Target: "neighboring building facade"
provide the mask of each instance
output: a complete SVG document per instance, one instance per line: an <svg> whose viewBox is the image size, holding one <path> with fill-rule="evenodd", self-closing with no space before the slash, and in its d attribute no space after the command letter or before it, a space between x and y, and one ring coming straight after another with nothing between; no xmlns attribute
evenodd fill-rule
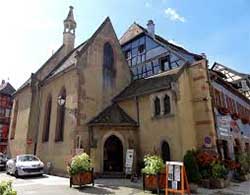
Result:
<svg viewBox="0 0 250 195"><path fill-rule="evenodd" d="M51 172L57 174L66 174L67 164L74 155L83 151L90 153L96 173L103 173L110 172L115 173L124 171L126 153L127 149L135 149L134 168L141 162L145 154L154 153L161 155L164 160L182 160L187 150L195 148L203 148L215 150L217 137L215 125L215 119L207 61L204 56L191 53L180 47L170 43L154 33L154 22L149 21L148 30L134 23L125 34L118 40L109 18L107 18L92 36L87 41L74 48L76 23L73 14L73 8L71 7L64 24L63 44L50 59L19 88L15 94L9 146L9 153L13 156L22 153L33 153L37 155L45 162L51 162Z"/></svg>
<svg viewBox="0 0 250 195"><path fill-rule="evenodd" d="M7 152L8 138L9 130L10 120L12 105L12 95L15 91L15 90L9 82L5 82L3 79L2 82L0 86L0 152L3 153Z"/></svg>
<svg viewBox="0 0 250 195"><path fill-rule="evenodd" d="M213 103L214 107L214 112L216 120L217 138L217 143L218 151L222 159L234 159L241 152L250 152L250 102L249 95L250 83L249 81L250 75L239 73L221 64L215 63L209 72L211 80L212 88L212 94L214 101Z"/></svg>

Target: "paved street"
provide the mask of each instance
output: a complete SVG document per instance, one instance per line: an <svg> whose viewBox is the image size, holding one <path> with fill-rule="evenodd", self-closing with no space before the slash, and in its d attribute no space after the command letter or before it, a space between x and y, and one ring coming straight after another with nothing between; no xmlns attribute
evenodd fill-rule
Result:
<svg viewBox="0 0 250 195"><path fill-rule="evenodd" d="M121 179L100 179L96 180L96 183L94 187L90 186L84 187L80 189L78 188L69 188L69 179L55 176L51 176L45 175L42 177L37 177L21 178L15 179L17 178L4 174L6 173L0 173L0 180L12 180L14 189L18 191L18 195L53 195L57 194L64 195L71 195L100 194L107 194L132 195L136 195L149 194L147 193L143 193L141 189L141 184L132 184L129 180Z"/></svg>
<svg viewBox="0 0 250 195"><path fill-rule="evenodd" d="M69 188L69 179L60 177L44 175L43 177L16 178L5 174L6 173L0 173L0 180L12 180L14 189L16 189L19 195L53 195L57 194L64 195L83 195L87 194L92 195L99 194L103 195L107 194L132 195L148 195L152 193L148 192L144 192L141 190L142 186L141 183L132 183L128 180L124 179L97 179L95 183L95 187L89 186L81 188ZM231 183L231 186L226 189L220 190L210 190L199 188L198 194L201 195L250 195L250 181L246 182L240 183Z"/></svg>

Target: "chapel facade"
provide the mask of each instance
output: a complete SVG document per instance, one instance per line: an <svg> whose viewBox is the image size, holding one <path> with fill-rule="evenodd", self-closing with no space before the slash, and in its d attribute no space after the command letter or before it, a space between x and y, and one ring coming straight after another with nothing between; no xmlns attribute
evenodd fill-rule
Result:
<svg viewBox="0 0 250 195"><path fill-rule="evenodd" d="M107 173L121 173L125 171L124 167L127 149L135 150L133 170L137 168L145 155L154 153L161 155L164 160L182 160L186 151L195 148L205 148L211 150L216 150L217 135L208 67L208 62L205 56L192 53L171 43L154 33L154 21L149 21L147 30L134 22L119 41L109 18L105 20L89 39L75 47L75 30L77 26L73 13L73 7L70 7L68 15L64 21L63 44L41 67L37 72L31 74L30 78L17 90L14 96L14 108L12 113L11 132L9 138L9 152L12 157L22 153L30 153L35 154L43 161L50 164L51 173L62 175L67 174L67 165L73 155L86 151L92 159L95 172L100 174Z"/></svg>

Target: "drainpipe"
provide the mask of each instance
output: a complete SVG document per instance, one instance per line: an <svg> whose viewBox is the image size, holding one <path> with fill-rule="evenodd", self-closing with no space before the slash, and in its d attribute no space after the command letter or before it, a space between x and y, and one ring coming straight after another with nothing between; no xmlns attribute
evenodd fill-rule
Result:
<svg viewBox="0 0 250 195"><path fill-rule="evenodd" d="M35 127L36 131L35 133L34 148L34 155L38 154L37 153L37 145L38 141L39 129L39 125L40 127L39 122L40 117L41 103L41 94L40 85L39 81L37 81L38 83L36 85L36 89L38 96L37 108L38 110L36 120Z"/></svg>
<svg viewBox="0 0 250 195"><path fill-rule="evenodd" d="M138 96L135 97L136 105L137 118L137 122L140 127L140 119L139 106Z"/></svg>
<svg viewBox="0 0 250 195"><path fill-rule="evenodd" d="M212 86L212 83L210 78L208 64L208 60L206 60L206 64L207 72L206 70L207 76L208 82L207 80L209 87L210 96L211 100L210 98L212 109L213 117L215 132L215 139L216 137L215 144L215 148L214 148L217 153L218 153L217 149L216 145L217 147L217 138L218 140L217 130L216 117L215 117L216 115L214 109L215 106L214 105L212 98L213 98L211 86Z"/></svg>

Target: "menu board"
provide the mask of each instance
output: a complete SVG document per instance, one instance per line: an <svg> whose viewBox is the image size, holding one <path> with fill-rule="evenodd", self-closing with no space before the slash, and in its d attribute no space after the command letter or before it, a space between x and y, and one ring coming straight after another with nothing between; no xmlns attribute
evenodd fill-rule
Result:
<svg viewBox="0 0 250 195"><path fill-rule="evenodd" d="M168 171L168 188L170 188L176 190L180 189L181 185L181 171L183 164L182 162L166 162Z"/></svg>
<svg viewBox="0 0 250 195"><path fill-rule="evenodd" d="M125 169L126 174L131 174L132 172L133 163L134 155L134 149L128 149L126 153L126 156Z"/></svg>

